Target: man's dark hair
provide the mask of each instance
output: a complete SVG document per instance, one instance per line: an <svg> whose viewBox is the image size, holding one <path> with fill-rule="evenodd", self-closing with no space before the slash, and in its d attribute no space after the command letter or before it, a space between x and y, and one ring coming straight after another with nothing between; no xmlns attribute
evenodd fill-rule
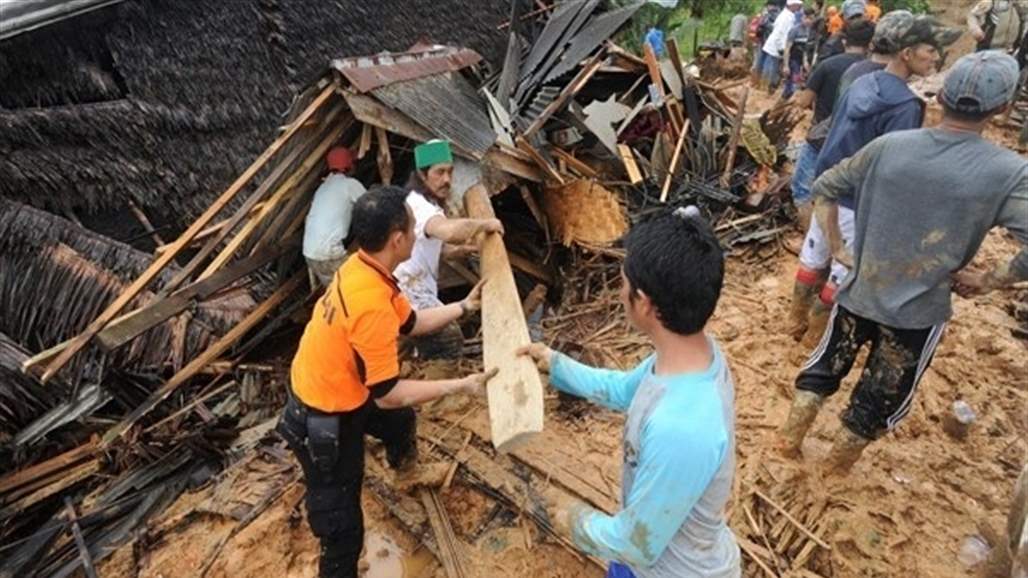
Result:
<svg viewBox="0 0 1028 578"><path fill-rule="evenodd" d="M405 231L409 225L409 216L406 204L407 191L396 186L376 185L358 199L354 205L349 235L351 242L361 249L371 252L376 252L384 248L391 234L396 231Z"/></svg>
<svg viewBox="0 0 1028 578"><path fill-rule="evenodd" d="M633 227L625 240L626 256L622 267L629 283L630 299L635 299L635 291L640 290L651 299L663 326L676 334L691 335L701 331L714 311L723 285L724 269L723 251L710 226L700 217L689 217L669 211Z"/></svg>
<svg viewBox="0 0 1028 578"><path fill-rule="evenodd" d="M852 46L866 48L870 45L874 35L875 29L875 25L871 22L863 18L861 18L850 21L843 31L844 39L846 46Z"/></svg>
<svg viewBox="0 0 1028 578"><path fill-rule="evenodd" d="M983 121L998 113L1003 107L1003 105L995 109L982 112L974 110L978 102L972 100L965 103L958 101L955 106L952 106L940 98L939 101L942 106L945 116L957 121L975 123ZM961 108L961 104L967 104L966 108Z"/></svg>

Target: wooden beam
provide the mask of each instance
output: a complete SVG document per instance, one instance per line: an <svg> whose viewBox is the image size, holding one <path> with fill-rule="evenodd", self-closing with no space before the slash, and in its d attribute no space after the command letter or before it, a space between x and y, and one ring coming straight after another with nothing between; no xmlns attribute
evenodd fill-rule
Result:
<svg viewBox="0 0 1028 578"><path fill-rule="evenodd" d="M679 135L672 157L661 193L660 202L666 202L671 183L676 170L678 161L681 156L682 149L687 132L688 122Z"/></svg>
<svg viewBox="0 0 1028 578"><path fill-rule="evenodd" d="M494 146L487 151L481 163L518 177L535 182L540 183L544 181L544 176L538 167L529 160L522 159L513 153L522 154L519 150L506 147L498 147ZM531 159L530 155L524 155Z"/></svg>
<svg viewBox="0 0 1028 578"><path fill-rule="evenodd" d="M330 84L321 92L289 127L241 174L171 246L169 250L158 256L145 271L92 321L53 361L49 363L40 378L41 382L46 383L61 369L104 327L120 313L178 254L193 238L217 216L258 172L299 129L309 118L315 114L334 93L334 84Z"/></svg>
<svg viewBox="0 0 1028 578"><path fill-rule="evenodd" d="M96 440L92 440L79 446L33 466L12 473L0 479L0 495L5 494L25 484L76 463L92 455L97 448Z"/></svg>
<svg viewBox="0 0 1028 578"><path fill-rule="evenodd" d="M567 165L581 176L587 178L597 178L600 174L589 165L578 159L571 154L558 147L554 146L551 149L552 153L560 159L567 163Z"/></svg>
<svg viewBox="0 0 1028 578"><path fill-rule="evenodd" d="M493 444L500 452L506 452L526 442L543 429L543 385L536 366L530 359L517 355L516 351L531 342L502 236L494 233L483 237L480 241L481 277L487 281L483 289L482 323L484 364L487 369L499 368L499 374L490 381L487 390ZM464 201L468 217L482 219L496 217L484 186L474 185L465 194Z"/></svg>
<svg viewBox="0 0 1028 578"><path fill-rule="evenodd" d="M550 286L555 286L556 282L551 272L537 263L527 258L508 250L507 254L511 266L518 269L537 280L542 282Z"/></svg>
<svg viewBox="0 0 1028 578"><path fill-rule="evenodd" d="M80 560L87 578L98 578L98 576L83 536L78 520L78 516L70 496L65 495L64 498L66 516L68 516L75 543L79 553Z"/></svg>
<svg viewBox="0 0 1028 578"><path fill-rule="evenodd" d="M723 189L729 186L733 167L736 156L748 99L749 95L750 87L746 86L741 97L739 106L734 119L730 139L728 145L728 151L726 163L720 180L720 184Z"/></svg>
<svg viewBox="0 0 1028 578"><path fill-rule="evenodd" d="M105 447L125 433L132 425L173 393L176 389L202 370L209 363L216 360L268 314L289 297L307 276L306 271L300 271L278 288L270 297L251 312L228 332L197 357L191 361L131 412L120 422L108 429L101 441L101 445Z"/></svg>
<svg viewBox="0 0 1028 578"><path fill-rule="evenodd" d="M388 185L392 183L393 177L393 163L389 147L387 131L380 127L375 127L376 138L378 147L377 156L376 158L379 171L380 180L382 184Z"/></svg>
<svg viewBox="0 0 1028 578"><path fill-rule="evenodd" d="M98 458L94 458L72 468L64 475L58 478L53 482L32 493L4 506L0 511L0 519L6 518L17 512L20 512L70 487L100 471L100 462Z"/></svg>
<svg viewBox="0 0 1028 578"><path fill-rule="evenodd" d="M567 183L565 180L552 164L533 146L522 136L518 136L515 140L517 147L531 157L535 162L551 180L562 185Z"/></svg>
<svg viewBox="0 0 1028 578"><path fill-rule="evenodd" d="M169 296L133 312L117 321L113 322L97 335L97 340L106 350L113 350L186 309L196 302L202 301L241 278L251 273L285 253L296 248L298 243L288 242L277 246L268 247L252 256L242 260L180 290Z"/></svg>
<svg viewBox="0 0 1028 578"><path fill-rule="evenodd" d="M573 79L550 104L546 106L540 114L524 132L522 136L526 139L539 130L551 116L563 108L567 101L580 91L605 62L605 52L601 50L588 61Z"/></svg>
<svg viewBox="0 0 1028 578"><path fill-rule="evenodd" d="M635 159L631 148L626 144L618 144L619 155L623 163L629 178L632 185L637 185L644 180Z"/></svg>

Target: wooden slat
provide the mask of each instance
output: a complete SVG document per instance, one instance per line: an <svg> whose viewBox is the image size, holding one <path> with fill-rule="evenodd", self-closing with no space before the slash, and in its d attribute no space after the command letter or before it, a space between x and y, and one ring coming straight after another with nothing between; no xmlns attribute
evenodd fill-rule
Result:
<svg viewBox="0 0 1028 578"><path fill-rule="evenodd" d="M0 495L1 495L41 477L74 464L90 456L98 448L94 440L30 467L10 474L0 480Z"/></svg>
<svg viewBox="0 0 1028 578"><path fill-rule="evenodd" d="M679 136L672 157L664 183L661 191L660 202L666 202L672 180L676 170L678 161L680 157L685 138L688 131L684 126Z"/></svg>
<svg viewBox="0 0 1028 578"><path fill-rule="evenodd" d="M733 120L732 130L728 146L728 155L720 182L721 188L727 188L729 185L733 167L736 156L748 99L749 95L750 87L746 86L740 99L740 104Z"/></svg>
<svg viewBox="0 0 1028 578"><path fill-rule="evenodd" d="M99 459L94 458L74 467L66 474L53 483L47 485L29 495L3 507L0 511L0 520L13 514L24 510L72 486L94 474L100 470Z"/></svg>
<svg viewBox="0 0 1028 578"><path fill-rule="evenodd" d="M329 85L311 103L288 129L273 142L222 194L218 199L171 244L171 248L157 257L146 270L109 305L48 365L40 378L41 382L46 383L61 369L104 327L120 313L178 254L196 235L214 219L217 215L296 132L334 93L334 85Z"/></svg>
<svg viewBox="0 0 1028 578"><path fill-rule="evenodd" d="M619 155L624 165L630 181L632 185L637 185L642 182L643 179L631 148L625 144L619 144L618 147Z"/></svg>
<svg viewBox="0 0 1028 578"><path fill-rule="evenodd" d="M160 324L194 304L205 299L243 277L253 272L288 251L297 248L297 243L285 243L278 246L270 247L219 271L207 278L192 284L167 297L135 311L117 321L113 322L97 335L98 342L107 350L116 349L142 333Z"/></svg>
<svg viewBox="0 0 1028 578"><path fill-rule="evenodd" d="M103 436L101 443L104 447L121 436L137 421L152 410L209 363L216 360L293 292L307 276L306 271L300 271L277 289L270 297L251 312L227 333L219 339L206 350L179 371L120 422L109 429Z"/></svg>
<svg viewBox="0 0 1028 578"><path fill-rule="evenodd" d="M420 494L421 500L436 538L439 548L441 561L448 578L463 578L467 576L465 569L464 555L460 542L454 534L449 518L435 489L421 489Z"/></svg>
<svg viewBox="0 0 1028 578"><path fill-rule="evenodd" d="M483 290L482 322L484 363L487 369L498 368L500 373L491 380L487 387L493 444L501 452L509 451L543 430L543 385L536 366L530 359L517 355L516 350L530 343L528 329L502 237L494 232L480 240L481 277L486 280ZM494 218L494 212L485 188L476 184L466 192L464 200L467 213L471 218Z"/></svg>
<svg viewBox="0 0 1028 578"><path fill-rule="evenodd" d="M567 163L567 165L581 176L587 178L597 178L600 174L589 165L578 159L569 153L555 146L551 148L552 153L560 159Z"/></svg>
<svg viewBox="0 0 1028 578"><path fill-rule="evenodd" d="M523 137L519 136L515 139L517 147L531 157L550 179L559 184L566 184L565 180L552 164L533 146Z"/></svg>

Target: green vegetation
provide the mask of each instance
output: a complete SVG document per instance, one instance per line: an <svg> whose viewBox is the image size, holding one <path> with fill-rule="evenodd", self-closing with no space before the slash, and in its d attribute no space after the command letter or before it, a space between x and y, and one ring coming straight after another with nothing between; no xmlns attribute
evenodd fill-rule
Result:
<svg viewBox="0 0 1028 578"><path fill-rule="evenodd" d="M625 47L639 52L645 32L654 25L662 28L666 35L675 37L682 53L688 56L694 53L694 39L701 44L727 38L731 18L739 12L752 17L766 4L765 0L681 0L676 8L666 9L654 4L648 4L639 11L629 27L620 37L620 41ZM900 9L906 9L916 13L930 12L931 0L881 0L883 12ZM828 0L827 5L841 5L843 0ZM614 4L625 4L633 0L616 0ZM807 5L813 5L812 0L807 0Z"/></svg>

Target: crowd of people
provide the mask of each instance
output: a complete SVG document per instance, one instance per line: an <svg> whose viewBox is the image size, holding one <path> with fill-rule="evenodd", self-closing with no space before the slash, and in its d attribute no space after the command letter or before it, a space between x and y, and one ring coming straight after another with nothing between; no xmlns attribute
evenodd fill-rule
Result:
<svg viewBox="0 0 1028 578"><path fill-rule="evenodd" d="M836 393L866 344L870 350L824 464L827 475L846 475L868 445L895 429L911 410L918 386L952 315L951 293L972 297L1028 279L1028 160L981 137L987 124L1010 107L1020 79L1017 60L992 46L997 32L982 35L991 44L954 62L937 97L944 114L939 126L921 129L926 104L907 87L912 77L933 75L943 52L962 32L904 10L883 14L875 1L848 0L838 11L791 0L770 3L751 29L761 41L754 60L761 83L773 88L786 70L786 91L798 107L812 109L813 122L798 155L792 189L806 229L787 330L810 351L796 378L794 400L779 433L779 450L790 458L802 455L804 439L826 398ZM364 473L364 435L380 438L397 484L439 482L443 476L418 461L415 406L450 394L480 395L497 369L432 382L406 379L400 372L401 355L459 357L463 340L458 321L482 308L481 282L460 302L442 303L437 286L440 258L453 252L473 253L481 236L505 234L500 220L455 218L446 214L455 163L449 143L431 140L414 148L414 169L406 186L377 185L367 191L351 175L354 157L345 149L332 149L327 158L329 175L314 196L303 251L320 294L292 362L288 399L278 430L300 462L307 487L306 518L321 544L320 575L356 577L365 534L360 499ZM583 551L610 561L608 578L691 577L740 578L742 565L738 543L724 516L735 472L733 364L705 328L717 306L724 280L724 254L711 227L695 207L670 208L634 226L625 239L620 295L627 323L648 338L654 352L629 371L590 367L539 342L522 349L557 389L625 414L621 509L611 515L557 493L544 496L552 525ZM988 230L1003 226L1027 247L989 271L968 270ZM974 16L988 23L991 13L975 8ZM740 34L746 20L736 19L732 34Z"/></svg>

